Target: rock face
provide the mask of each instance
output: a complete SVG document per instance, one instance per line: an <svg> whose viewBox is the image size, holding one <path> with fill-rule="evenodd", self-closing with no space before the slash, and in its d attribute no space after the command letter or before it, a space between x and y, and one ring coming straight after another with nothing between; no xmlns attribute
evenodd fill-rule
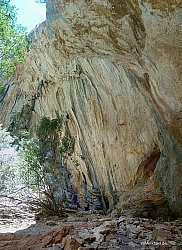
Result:
<svg viewBox="0 0 182 250"><path fill-rule="evenodd" d="M0 249L8 250L19 249L25 250L26 249L46 249L47 246L51 245L51 246L55 243L61 243L64 238L73 230L73 226L69 225L63 225L59 226L53 228L55 229L42 233L38 234L1 234L0 237L1 241L0 242Z"/></svg>
<svg viewBox="0 0 182 250"><path fill-rule="evenodd" d="M76 167L70 158L68 168L72 175L72 182L75 189L80 195L86 195L88 190L98 189L108 198L110 206L116 205L118 201L122 210L127 202L127 210L131 206L137 206L139 215L143 210L149 214L154 210L163 215L164 210L178 216L182 214L182 97L181 71L182 31L181 22L182 6L181 1L175 0L162 1L146 0L92 0L88 1L80 0L47 0L47 20L30 33L30 50L25 60L25 64L18 67L13 82L7 83L0 103L1 109L0 121L6 126L9 126L11 114L20 110L28 103L31 108L31 115L27 121L29 126L33 126L44 116L55 117L57 112L67 115L70 132L76 139L76 151L74 157L80 165Z"/></svg>

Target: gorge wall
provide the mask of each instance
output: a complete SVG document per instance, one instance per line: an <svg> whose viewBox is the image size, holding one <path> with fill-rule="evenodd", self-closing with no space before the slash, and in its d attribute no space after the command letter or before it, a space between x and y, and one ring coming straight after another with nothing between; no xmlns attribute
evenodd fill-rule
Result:
<svg viewBox="0 0 182 250"><path fill-rule="evenodd" d="M30 127L34 126L42 117L47 116L51 118L55 117L57 112L67 115L70 132L76 139L76 148L74 158L79 162L79 166L75 165L70 157L68 164L68 168L71 173L73 186L80 196L84 195L87 190L100 189L108 200L111 208L118 203L119 208L132 211L136 214L154 216L171 213L177 216L182 216L182 79L181 75L182 51L182 4L180 0L86 0L47 0L47 20L35 28L30 34L30 50L27 54L24 65L18 66L14 80L6 83L0 103L1 110L0 121L4 126L9 127L11 114L20 110L26 104L31 105L32 109L28 122Z"/></svg>

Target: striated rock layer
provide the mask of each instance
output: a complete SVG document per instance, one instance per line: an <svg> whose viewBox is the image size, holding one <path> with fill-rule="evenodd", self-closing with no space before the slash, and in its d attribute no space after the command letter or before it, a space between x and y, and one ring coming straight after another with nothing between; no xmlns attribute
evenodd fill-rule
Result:
<svg viewBox="0 0 182 250"><path fill-rule="evenodd" d="M24 65L18 67L13 82L7 84L0 103L1 109L0 121L7 127L10 123L11 114L21 110L24 105L29 104L32 110L28 122L29 126L34 126L43 116L55 117L57 112L67 115L70 131L76 139L76 151L74 157L79 162L77 167L70 158L68 168L72 175L72 182L75 189L80 195L85 195L88 190L100 189L104 196L108 198L110 206L120 204L119 208L128 208L135 207L137 214L145 213L145 215L152 216L171 213L176 216L182 216L182 92L181 64L182 60L182 28L181 24L182 4L180 0L161 0L160 2L152 0L92 0L88 1L80 0L47 0L47 20L30 33L30 50L26 57Z"/></svg>

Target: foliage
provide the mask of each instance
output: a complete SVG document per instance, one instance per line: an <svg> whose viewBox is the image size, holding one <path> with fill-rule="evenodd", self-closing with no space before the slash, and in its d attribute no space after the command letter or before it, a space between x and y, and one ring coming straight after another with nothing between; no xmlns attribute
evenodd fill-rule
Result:
<svg viewBox="0 0 182 250"><path fill-rule="evenodd" d="M31 139L27 140L24 139L21 144L19 155L20 155L20 162L21 164L19 168L19 173L22 180L25 186L29 186L32 190L36 192L36 191L40 192L41 189L42 191L43 186L42 179L43 181L42 168L39 157L40 153L39 150L40 150L39 146L36 140L35 139Z"/></svg>
<svg viewBox="0 0 182 250"><path fill-rule="evenodd" d="M14 142L14 138L12 138L8 132L0 126L0 199L0 205L4 207L4 202L8 202L13 201L17 201L17 205L22 203L25 204L29 204L33 201L35 200L34 195L34 191L35 191L32 187L32 185L30 189L30 185L25 185L29 183L28 181L23 183L22 180L22 175L24 172L24 181L26 177L28 180L28 173L25 173L25 169L18 163L19 161L18 153L17 152L13 146Z"/></svg>
<svg viewBox="0 0 182 250"><path fill-rule="evenodd" d="M59 189L62 184L61 174L58 169L58 166L66 167L66 163L68 158L74 151L75 140L69 133L68 129L63 116L59 116L55 119L51 119L47 117L42 118L40 122L37 127L36 134L37 138L32 139L28 140L24 139L21 151L22 159L20 171L23 182L28 186L32 186L33 190L39 193L41 199L44 193L44 200L39 199L39 203L45 210L45 208L51 212L60 215L61 205L60 198L55 195L59 193Z"/></svg>
<svg viewBox="0 0 182 250"><path fill-rule="evenodd" d="M9 4L10 0L0 0L0 79L4 78L5 79L13 75L15 71L17 64L22 63L23 63L24 59L25 53L28 49L28 36L26 32L26 28L16 24L16 7Z"/></svg>
<svg viewBox="0 0 182 250"><path fill-rule="evenodd" d="M16 157L17 157L11 145L13 141L13 139L8 132L5 129L4 130L0 124L0 194L2 191L4 195L5 194L10 193L12 189L14 186L15 170L13 166L13 163L14 165L16 161Z"/></svg>
<svg viewBox="0 0 182 250"><path fill-rule="evenodd" d="M6 130L2 128L2 125L0 125L0 152L3 148L4 149L8 148L10 144L12 141L12 139L10 135Z"/></svg>
<svg viewBox="0 0 182 250"><path fill-rule="evenodd" d="M0 83L0 96L2 94L4 86L3 85L1 81Z"/></svg>
<svg viewBox="0 0 182 250"><path fill-rule="evenodd" d="M17 142L23 138L28 138L29 134L29 123L31 119L32 114L32 110L30 105L27 104L22 107L22 108L19 112L15 112L11 115L10 120L11 122L8 129L10 133L11 136L13 136L16 143L16 144L20 144Z"/></svg>
<svg viewBox="0 0 182 250"><path fill-rule="evenodd" d="M38 138L40 147L42 150L42 161L46 160L44 158L47 152L50 151L54 152L54 154L58 154L57 150L59 146L60 142L60 137L62 133L63 125L63 117L59 117L56 119L49 120L51 119L47 117L45 117L41 119L40 123L37 127L37 133L36 133Z"/></svg>
<svg viewBox="0 0 182 250"><path fill-rule="evenodd" d="M28 134L28 128L24 126L29 120L26 115L29 107L24 105L24 109L13 115L11 127L11 133L16 136L16 140L11 137L10 133L0 127L0 196L8 194L11 196L17 194L16 197L20 197L21 201L24 194L24 201L41 206L44 210L50 214L62 215L62 203L60 195L60 187L63 191L62 185L63 177L59 169L66 167L68 156L71 156L74 151L75 140L70 134L66 123L63 116L59 116L55 119L46 118L42 118L36 129L36 138L28 139L27 132ZM10 157L7 152L15 143L17 140L19 149L18 151L19 161L17 164L17 155Z"/></svg>
<svg viewBox="0 0 182 250"><path fill-rule="evenodd" d="M42 150L42 160L45 161L44 157L49 149L51 151L56 155L56 159L60 162L64 161L66 159L73 154L75 141L73 137L70 135L65 123L64 124L64 120L63 116L59 116L55 119L50 120L50 118L46 117L41 119L40 123L37 128L37 136L39 140L40 146Z"/></svg>

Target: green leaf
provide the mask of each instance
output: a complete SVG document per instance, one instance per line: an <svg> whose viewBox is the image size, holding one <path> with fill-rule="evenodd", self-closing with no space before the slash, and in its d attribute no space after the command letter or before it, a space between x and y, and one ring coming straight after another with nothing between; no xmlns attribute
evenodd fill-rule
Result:
<svg viewBox="0 0 182 250"><path fill-rule="evenodd" d="M0 0L0 78L6 79L7 78L13 75L16 69L17 64L22 63L23 63L25 56L25 55L28 50L29 44L28 40L28 36L26 32L26 28L16 24L16 7L9 4L10 1L6 0Z"/></svg>

